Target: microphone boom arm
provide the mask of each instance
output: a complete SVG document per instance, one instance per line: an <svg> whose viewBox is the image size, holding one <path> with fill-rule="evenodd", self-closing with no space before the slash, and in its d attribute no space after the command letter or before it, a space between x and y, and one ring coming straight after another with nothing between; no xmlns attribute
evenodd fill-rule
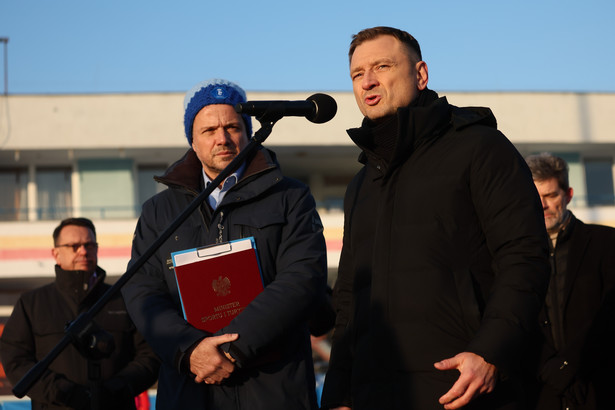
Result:
<svg viewBox="0 0 615 410"><path fill-rule="evenodd" d="M50 352L40 361L35 364L16 384L12 391L16 397L23 398L38 379L39 380L52 362L69 344L77 342L86 332L94 318L111 299L131 278L197 208L208 198L212 191L240 166L243 161L265 141L272 131L273 126L278 119L260 120L261 127L238 154L220 173L157 238L152 244L103 295L89 310L81 314L66 327L64 336Z"/></svg>

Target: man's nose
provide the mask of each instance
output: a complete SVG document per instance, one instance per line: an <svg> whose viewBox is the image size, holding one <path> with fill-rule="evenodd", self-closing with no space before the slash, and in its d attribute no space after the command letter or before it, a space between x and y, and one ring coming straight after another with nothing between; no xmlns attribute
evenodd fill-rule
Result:
<svg viewBox="0 0 615 410"><path fill-rule="evenodd" d="M216 131L215 136L215 140L216 144L221 145L226 145L230 139L230 135L224 128L220 128Z"/></svg>
<svg viewBox="0 0 615 410"><path fill-rule="evenodd" d="M364 73L362 80L362 88L366 90L368 90L372 88L378 84L377 76L372 71L368 70Z"/></svg>

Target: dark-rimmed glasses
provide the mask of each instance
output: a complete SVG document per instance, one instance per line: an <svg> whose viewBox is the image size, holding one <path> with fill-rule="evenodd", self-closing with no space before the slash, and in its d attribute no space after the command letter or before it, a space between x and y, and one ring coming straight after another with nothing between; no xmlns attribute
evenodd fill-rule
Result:
<svg viewBox="0 0 615 410"><path fill-rule="evenodd" d="M76 253L82 246L88 251L96 250L98 247L98 243L94 242L86 242L86 243L64 244L54 246L57 248L61 247L70 248Z"/></svg>

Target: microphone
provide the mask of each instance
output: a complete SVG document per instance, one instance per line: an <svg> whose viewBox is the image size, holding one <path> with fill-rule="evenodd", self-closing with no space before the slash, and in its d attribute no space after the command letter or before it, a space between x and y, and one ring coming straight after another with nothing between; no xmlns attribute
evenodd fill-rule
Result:
<svg viewBox="0 0 615 410"><path fill-rule="evenodd" d="M335 99L326 94L318 93L309 97L304 101L248 101L244 103L239 103L235 105L235 111L240 114L244 114L260 118L266 115L272 115L281 117L288 116L303 116L310 121L314 123L324 123L332 119L335 115L337 111L337 105Z"/></svg>

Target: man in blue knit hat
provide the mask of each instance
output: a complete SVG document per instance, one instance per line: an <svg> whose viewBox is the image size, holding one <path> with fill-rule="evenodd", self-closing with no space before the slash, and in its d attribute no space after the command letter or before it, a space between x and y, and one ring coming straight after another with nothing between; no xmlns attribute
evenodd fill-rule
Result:
<svg viewBox="0 0 615 410"><path fill-rule="evenodd" d="M315 379L311 355L308 322L310 312L324 300L326 285L326 249L320 219L315 209L315 202L306 185L282 175L274 153L262 147L257 150L215 189L204 204L187 219L122 289L128 310L136 325L162 360L156 405L160 409L316 409ZM216 79L199 83L187 93L184 103L184 128L191 149L156 180L169 188L145 202L134 236L131 263L138 259L154 241L206 186L214 180L246 146L252 132L250 117L237 114L233 106L246 100L245 91L230 81ZM170 255L174 252L254 236L265 288L230 324L213 334L195 328L184 320Z"/></svg>

